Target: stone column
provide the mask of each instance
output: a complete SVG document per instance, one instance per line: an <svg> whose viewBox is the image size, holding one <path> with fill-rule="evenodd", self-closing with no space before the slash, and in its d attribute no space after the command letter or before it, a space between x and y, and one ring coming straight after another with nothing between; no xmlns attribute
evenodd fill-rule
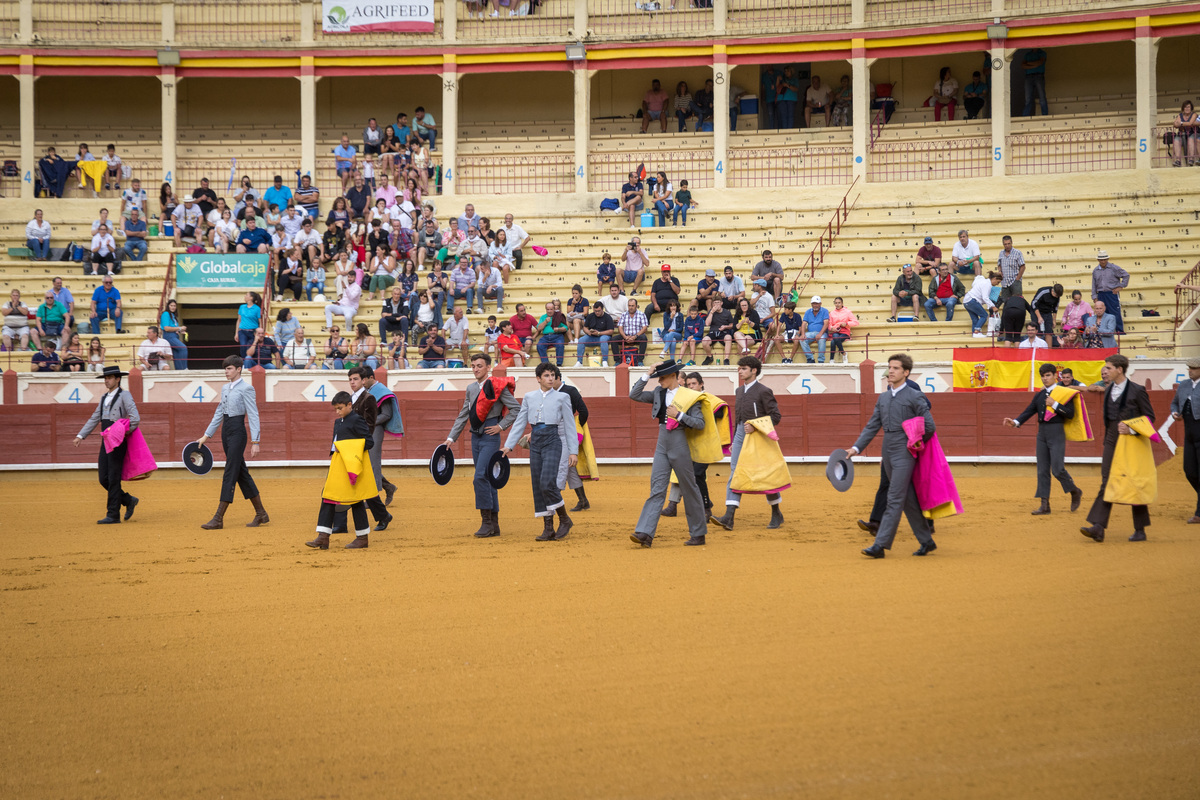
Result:
<svg viewBox="0 0 1200 800"><path fill-rule="evenodd" d="M1154 129L1157 118L1157 53L1160 40L1150 36L1150 17L1138 17L1136 21L1135 55L1136 67L1136 126L1135 130L1136 168L1146 171L1152 167L1153 156L1157 149L1154 137Z"/></svg>
<svg viewBox="0 0 1200 800"><path fill-rule="evenodd" d="M713 0L712 8L713 16L713 30L715 34L720 35L725 33L727 28L728 6L728 0Z"/></svg>
<svg viewBox="0 0 1200 800"><path fill-rule="evenodd" d="M457 144L459 77L457 73L456 56L447 53L444 57L444 66L442 74L442 117L438 129L438 146L442 156L442 194L445 198L454 196L454 182L456 178L456 148Z"/></svg>
<svg viewBox="0 0 1200 800"><path fill-rule="evenodd" d="M312 179L313 185L317 185L316 172L316 88L317 78L314 73L314 61L312 57L302 56L300 68L300 131L301 143L300 152L301 162L300 166L301 174L308 174Z"/></svg>
<svg viewBox="0 0 1200 800"><path fill-rule="evenodd" d="M714 45L714 58L713 71L714 93L713 103L714 107L713 129L714 133L714 189L723 189L727 187L727 176L729 168L728 153L729 130L730 82L730 72L725 45Z"/></svg>
<svg viewBox="0 0 1200 800"><path fill-rule="evenodd" d="M18 38L20 43L27 44L32 42L33 34L33 21L32 12L33 0L20 0L18 11Z"/></svg>
<svg viewBox="0 0 1200 800"><path fill-rule="evenodd" d="M587 28L589 19L588 10L588 0L575 0L574 5L574 23L572 28L573 38L577 41L581 42L588 37Z"/></svg>
<svg viewBox="0 0 1200 800"><path fill-rule="evenodd" d="M449 45L455 43L457 38L457 12L460 4L455 0L445 0L442 7L443 11L443 17L442 21L444 42Z"/></svg>
<svg viewBox="0 0 1200 800"><path fill-rule="evenodd" d="M177 92L178 82L173 67L163 67L159 77L161 84L161 114L162 180L172 183L178 197L182 197L188 191L179 184L176 166L177 122Z"/></svg>
<svg viewBox="0 0 1200 800"><path fill-rule="evenodd" d="M993 176L1002 177L1008 173L1007 164L1010 158L1007 139L1010 131L1011 111L1011 93L1010 89L1011 61L1014 51L1007 50L1003 41L993 40L990 52L993 67L990 74L991 129L992 149L991 159ZM1001 69L994 68L998 61Z"/></svg>
<svg viewBox="0 0 1200 800"><path fill-rule="evenodd" d="M851 0L851 24L855 27L860 27L865 24L866 8L866 0Z"/></svg>
<svg viewBox="0 0 1200 800"><path fill-rule="evenodd" d="M298 5L300 36L300 44L310 44L314 43L314 34L315 30L314 19L314 5L313 0L302 0Z"/></svg>
<svg viewBox="0 0 1200 800"><path fill-rule="evenodd" d="M163 2L160 6L160 16L161 34L164 45L171 46L175 41L176 37L176 25L175 4L173 1L169 2Z"/></svg>
<svg viewBox="0 0 1200 800"><path fill-rule="evenodd" d="M870 66L876 60L865 58L865 43L863 39L852 39L851 73L852 77L852 176L866 181L869 163L869 145L873 112L870 107Z"/></svg>
<svg viewBox="0 0 1200 800"><path fill-rule="evenodd" d="M19 58L19 72L17 76L19 83L19 107L21 188L20 193L21 199L34 199L34 184L38 157L35 151L35 76L33 70L33 58L31 54L21 54ZM24 180L27 173L30 180Z"/></svg>
<svg viewBox="0 0 1200 800"><path fill-rule="evenodd" d="M574 127L575 132L574 155L575 192L579 194L587 193L589 180L588 159L590 144L590 88L592 73L588 68L586 60L574 62Z"/></svg>

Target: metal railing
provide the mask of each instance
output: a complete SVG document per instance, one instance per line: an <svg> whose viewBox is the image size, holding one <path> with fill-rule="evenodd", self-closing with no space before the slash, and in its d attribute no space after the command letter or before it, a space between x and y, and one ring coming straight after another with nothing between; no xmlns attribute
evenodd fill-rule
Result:
<svg viewBox="0 0 1200 800"><path fill-rule="evenodd" d="M162 41L161 4L158 0L122 0L118 2L77 2L73 0L37 0L32 6L34 36L43 44L89 43L118 41L158 43Z"/></svg>
<svg viewBox="0 0 1200 800"><path fill-rule="evenodd" d="M175 37L180 45L209 47L235 45L275 46L300 41L300 11L302 7L298 0L260 0L251 4L240 0L176 0L175 19ZM319 1L316 5L319 12Z"/></svg>
<svg viewBox="0 0 1200 800"><path fill-rule="evenodd" d="M688 179L690 188L711 188L713 184L714 152L711 148L700 150L632 151L614 152L590 152L588 158L589 191L616 192L626 180L628 173L635 171L640 164L644 164L649 177L661 170L667 174L670 181L677 186L682 179Z"/></svg>
<svg viewBox="0 0 1200 800"><path fill-rule="evenodd" d="M740 31L749 29L782 31L789 30L815 30L844 27L851 22L851 2L847 0L812 0L802 3L791 0L729 0L728 7L727 28L732 31Z"/></svg>
<svg viewBox="0 0 1200 800"><path fill-rule="evenodd" d="M916 22L944 22L949 19L960 19L977 18L990 16L991 8L991 0L867 0L865 18L868 25L876 24L910 24Z"/></svg>
<svg viewBox="0 0 1200 800"><path fill-rule="evenodd" d="M158 315L161 319L161 315L165 310L170 298L171 292L175 284L175 254L171 252L169 259L164 278L163 288L160 297Z"/></svg>
<svg viewBox="0 0 1200 800"><path fill-rule="evenodd" d="M1197 262L1175 287L1176 308L1172 336L1172 343L1176 342L1179 328L1187 317L1200 305L1200 262Z"/></svg>
<svg viewBox="0 0 1200 800"><path fill-rule="evenodd" d="M270 186L274 175L283 175L285 185L294 185L296 173L300 166L299 158L285 160L250 158L208 159L181 159L177 164L174 186L178 197L199 185L201 177L209 177L211 188L221 197L228 192L237 190L243 175L250 176L252 184L260 193ZM233 197L227 197L231 204Z"/></svg>
<svg viewBox="0 0 1200 800"><path fill-rule="evenodd" d="M499 9L484 3L483 10L478 11L472 6L460 1L454 3L457 15L457 38L463 41L478 42L524 42L540 39L564 39L574 24L574 0L497 0Z"/></svg>
<svg viewBox="0 0 1200 800"><path fill-rule="evenodd" d="M574 153L546 153L538 155L458 155L456 184L460 193L469 194L501 194L516 193L573 192L575 187Z"/></svg>
<svg viewBox="0 0 1200 800"><path fill-rule="evenodd" d="M591 0L589 7L588 28L597 36L635 40L659 37L664 35L709 33L714 29L711 0Z"/></svg>
<svg viewBox="0 0 1200 800"><path fill-rule="evenodd" d="M815 277L815 272L817 268L823 261L826 251L832 247L836 236L840 234L842 225L848 218L849 210L856 204L859 194L853 202L849 202L847 198L856 185L858 178L856 177L847 189L841 201L835 208L833 214L826 227L811 250L808 257L800 269L792 286L793 290L797 289L798 279L808 271L805 286L800 288L801 294L811 279Z"/></svg>
<svg viewBox="0 0 1200 800"><path fill-rule="evenodd" d="M1012 134L1007 137L1008 175L1020 175L1071 173L1134 168L1136 160L1135 143L1136 135L1134 127L1124 128L1070 131L1059 133Z"/></svg>
<svg viewBox="0 0 1200 800"><path fill-rule="evenodd" d="M797 145L793 146L751 148L731 147L729 151L728 170L728 185L732 188L839 184L851 180L853 169L853 154L851 146L819 146Z"/></svg>
<svg viewBox="0 0 1200 800"><path fill-rule="evenodd" d="M870 180L878 182L936 180L987 176L991 174L991 137L892 142L877 141L872 151L869 169Z"/></svg>

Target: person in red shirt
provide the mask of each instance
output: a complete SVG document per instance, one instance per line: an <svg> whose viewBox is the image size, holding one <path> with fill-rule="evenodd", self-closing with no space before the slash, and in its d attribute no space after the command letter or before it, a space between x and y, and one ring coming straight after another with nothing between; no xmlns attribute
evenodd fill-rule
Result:
<svg viewBox="0 0 1200 800"><path fill-rule="evenodd" d="M518 337L524 349L528 350L529 344L532 340L533 330L537 322L536 318L527 314L525 305L519 303L516 307L517 313L510 318L514 335Z"/></svg>
<svg viewBox="0 0 1200 800"><path fill-rule="evenodd" d="M950 268L948 264L943 263L935 276L931 278L925 308L930 321L937 321L933 310L940 305L946 309L946 322L952 321L955 305L959 303L965 294L965 287L955 275L950 274Z"/></svg>
<svg viewBox="0 0 1200 800"><path fill-rule="evenodd" d="M527 355L523 347L520 337L514 334L512 322L504 319L499 326L500 332L496 340L497 353L502 367L513 367L515 361L521 362L515 366L525 366Z"/></svg>
<svg viewBox="0 0 1200 800"><path fill-rule="evenodd" d="M922 247L918 250L914 264L914 268L917 273L923 275L936 273L942 262L942 254L940 248L934 245L932 237L926 235Z"/></svg>

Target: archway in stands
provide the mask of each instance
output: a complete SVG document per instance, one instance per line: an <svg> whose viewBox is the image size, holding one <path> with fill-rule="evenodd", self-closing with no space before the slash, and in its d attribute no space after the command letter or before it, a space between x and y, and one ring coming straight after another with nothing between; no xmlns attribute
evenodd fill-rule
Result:
<svg viewBox="0 0 1200 800"><path fill-rule="evenodd" d="M1132 114L1136 107L1136 69L1134 44L1130 42L1109 42L1046 48L1045 81L1048 110L1050 116ZM1023 65L1027 49L1019 49L1012 56L1010 75L1011 118L1041 116L1040 103L1035 100L1032 114L1026 114L1025 72Z"/></svg>
<svg viewBox="0 0 1200 800"><path fill-rule="evenodd" d="M9 197L20 196L20 177L30 166L20 164L19 131L20 121L19 98L20 93L18 81L14 75L12 79L0 78L0 164L6 166L9 161L14 162L12 170L4 169L0 170L0 196ZM35 158L43 155L35 150Z"/></svg>
<svg viewBox="0 0 1200 800"><path fill-rule="evenodd" d="M241 302L241 296L220 297L218 302L216 293L191 295L184 293L178 299L181 321L187 328L189 353L188 358L189 369L219 369L225 356L239 353L239 346L234 339L237 322L237 307ZM271 327L269 323L265 330L270 334Z"/></svg>
<svg viewBox="0 0 1200 800"><path fill-rule="evenodd" d="M1180 112L1183 103L1190 100L1194 107L1200 105L1200 37L1186 36L1161 39L1157 59L1157 114L1154 135L1154 167L1167 167L1174 163L1173 147L1164 142L1164 134L1173 132L1173 121Z"/></svg>

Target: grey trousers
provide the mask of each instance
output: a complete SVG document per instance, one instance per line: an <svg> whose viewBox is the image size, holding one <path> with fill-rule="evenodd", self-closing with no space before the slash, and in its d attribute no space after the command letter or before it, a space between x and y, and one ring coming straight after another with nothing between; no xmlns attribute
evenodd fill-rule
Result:
<svg viewBox="0 0 1200 800"><path fill-rule="evenodd" d="M576 468L572 466L568 468L567 477L567 486L572 489L579 489L583 487L583 482Z"/></svg>
<svg viewBox="0 0 1200 800"><path fill-rule="evenodd" d="M736 425L731 444L730 477L727 485L726 506L739 507L741 495L734 492L731 488L733 474L736 468L745 436L745 430L744 425ZM781 503L781 493L766 494L769 505L777 505Z"/></svg>
<svg viewBox="0 0 1200 800"><path fill-rule="evenodd" d="M882 466L889 480L887 504L882 517L875 541L876 546L890 550L896 535L902 511L906 517L919 543L925 544L932 540L929 528L929 521L923 516L912 481L912 475L916 461L907 448L907 438L901 430L893 433L886 433L883 444Z"/></svg>
<svg viewBox="0 0 1200 800"><path fill-rule="evenodd" d="M492 455L500 449L500 434L476 434L472 433L471 438L474 473L473 483L475 498L475 505L478 510L499 511L498 494L487 478L488 463ZM488 424L493 423L489 419Z"/></svg>
<svg viewBox="0 0 1200 800"><path fill-rule="evenodd" d="M651 493L643 508L635 528L635 532L654 536L669 488L671 470L675 471L682 494L690 536L694 537L705 536L707 531L707 516L695 478L693 464L683 427L668 432L664 424L660 424L651 476Z"/></svg>
<svg viewBox="0 0 1200 800"><path fill-rule="evenodd" d="M382 427L377 427L372 431L373 443L372 448L368 451L371 465L374 473L377 491L381 491L383 487L382 464L381 466L382 454L382 444L384 436L384 431Z"/></svg>
<svg viewBox="0 0 1200 800"><path fill-rule="evenodd" d="M1076 490L1076 486L1064 463L1066 438L1064 425L1059 424L1039 424L1038 428L1036 449L1037 461L1037 489L1034 497L1047 500L1050 496L1050 482L1051 476L1058 480L1064 492L1069 493Z"/></svg>
<svg viewBox="0 0 1200 800"><path fill-rule="evenodd" d="M564 505L559 484L559 470L562 453L562 444L557 426L548 426L533 429L529 443L531 480L535 513L535 517L553 516L556 510Z"/></svg>

